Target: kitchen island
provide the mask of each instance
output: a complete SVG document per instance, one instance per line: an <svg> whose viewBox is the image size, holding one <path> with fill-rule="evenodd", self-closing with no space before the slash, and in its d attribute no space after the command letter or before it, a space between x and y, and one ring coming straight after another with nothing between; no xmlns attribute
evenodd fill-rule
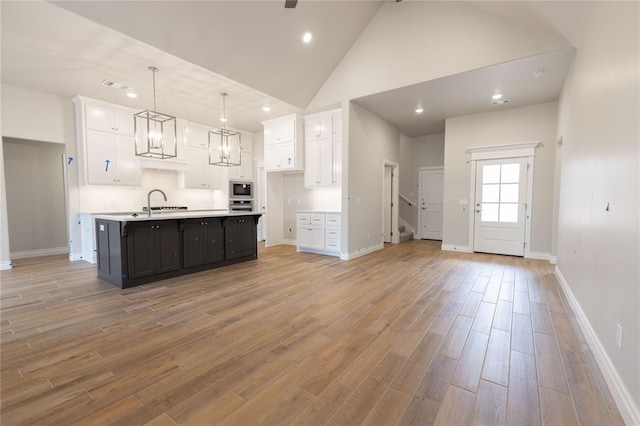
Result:
<svg viewBox="0 0 640 426"><path fill-rule="evenodd" d="M257 223L261 214L252 212L187 211L148 215L144 214L95 215L97 251L98 277L123 289L155 281L257 259Z"/></svg>

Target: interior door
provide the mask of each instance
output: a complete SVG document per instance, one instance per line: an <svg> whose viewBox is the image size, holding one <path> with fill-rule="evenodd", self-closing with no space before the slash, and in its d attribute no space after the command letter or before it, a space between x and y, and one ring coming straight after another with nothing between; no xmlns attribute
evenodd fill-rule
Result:
<svg viewBox="0 0 640 426"><path fill-rule="evenodd" d="M475 197L474 251L509 255L524 256L524 250L527 177L527 158L517 158L477 161Z"/></svg>
<svg viewBox="0 0 640 426"><path fill-rule="evenodd" d="M386 243L391 243L391 220L392 216L391 213L392 207L391 203L392 197L392 168L388 166L385 166L384 171L384 180L383 203L383 219L384 227L383 229L384 237L383 241Z"/></svg>
<svg viewBox="0 0 640 426"><path fill-rule="evenodd" d="M420 170L421 227L420 239L427 239L442 240L443 208L444 184L444 171L441 169L437 170Z"/></svg>

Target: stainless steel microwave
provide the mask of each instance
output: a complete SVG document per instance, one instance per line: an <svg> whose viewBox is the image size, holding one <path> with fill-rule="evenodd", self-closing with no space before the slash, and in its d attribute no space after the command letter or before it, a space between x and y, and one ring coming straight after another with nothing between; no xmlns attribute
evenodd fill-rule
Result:
<svg viewBox="0 0 640 426"><path fill-rule="evenodd" d="M252 182L235 182L231 181L230 184L229 199L252 199L253 197L252 186Z"/></svg>

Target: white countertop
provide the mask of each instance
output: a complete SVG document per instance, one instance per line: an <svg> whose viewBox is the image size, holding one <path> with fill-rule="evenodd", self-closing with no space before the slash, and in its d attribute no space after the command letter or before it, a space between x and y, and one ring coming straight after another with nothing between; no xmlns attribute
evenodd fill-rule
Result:
<svg viewBox="0 0 640 426"><path fill-rule="evenodd" d="M252 216L262 214L258 212L237 211L217 210L203 210L183 211L167 212L154 212L150 217L146 212L103 214L98 214L94 215L95 219L111 220L123 222L158 220L179 219L199 218L218 217Z"/></svg>

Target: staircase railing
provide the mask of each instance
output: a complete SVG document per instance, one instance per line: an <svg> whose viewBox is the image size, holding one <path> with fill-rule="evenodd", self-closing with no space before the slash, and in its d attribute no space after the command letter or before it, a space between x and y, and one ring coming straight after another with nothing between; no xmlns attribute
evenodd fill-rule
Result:
<svg viewBox="0 0 640 426"><path fill-rule="evenodd" d="M411 206L414 206L418 203L412 200L407 196L401 192L399 194L400 199L401 199L406 202Z"/></svg>

